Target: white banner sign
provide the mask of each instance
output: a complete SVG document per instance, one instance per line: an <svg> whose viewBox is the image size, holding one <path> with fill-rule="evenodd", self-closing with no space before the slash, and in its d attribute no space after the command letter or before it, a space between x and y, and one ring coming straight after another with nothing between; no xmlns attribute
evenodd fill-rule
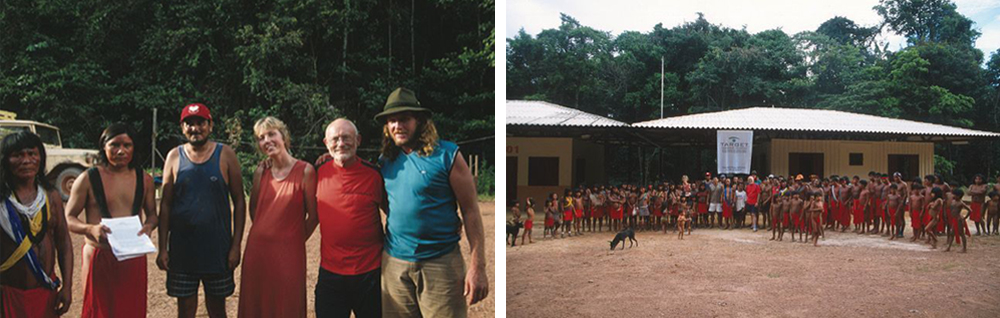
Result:
<svg viewBox="0 0 1000 318"><path fill-rule="evenodd" d="M718 130L717 133L717 171L721 174L749 174L750 170L753 138L753 131Z"/></svg>

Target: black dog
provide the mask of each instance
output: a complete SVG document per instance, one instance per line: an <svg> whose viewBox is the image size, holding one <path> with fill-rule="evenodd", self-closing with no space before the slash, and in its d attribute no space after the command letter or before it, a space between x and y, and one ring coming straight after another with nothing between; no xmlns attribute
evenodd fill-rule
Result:
<svg viewBox="0 0 1000 318"><path fill-rule="evenodd" d="M519 232L523 225L521 222L515 222L509 221L506 225L506 232L507 236L505 240L512 238L512 240L510 240L511 246L515 246L516 241Z"/></svg>
<svg viewBox="0 0 1000 318"><path fill-rule="evenodd" d="M625 247L624 241L625 242L626 238L629 239L629 248L631 248L633 241L637 247L638 243L634 236L634 231L630 228L626 228L616 234L613 241L610 242L610 250L613 250L617 245L621 241L623 250Z"/></svg>

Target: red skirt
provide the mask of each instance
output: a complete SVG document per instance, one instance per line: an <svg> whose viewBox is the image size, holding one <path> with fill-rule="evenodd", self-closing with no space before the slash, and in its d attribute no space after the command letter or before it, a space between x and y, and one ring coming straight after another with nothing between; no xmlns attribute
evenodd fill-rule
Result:
<svg viewBox="0 0 1000 318"><path fill-rule="evenodd" d="M959 231L964 231L967 236L971 235L966 222L961 222L961 224L958 224L959 220L955 218L948 216L948 220L953 231L954 237L954 243L961 243L961 236Z"/></svg>
<svg viewBox="0 0 1000 318"><path fill-rule="evenodd" d="M581 207L581 209L575 209L575 218L583 218L584 216L584 211Z"/></svg>
<svg viewBox="0 0 1000 318"><path fill-rule="evenodd" d="M913 223L909 226L915 229L923 228L924 224L923 215L921 215L920 210L918 210L910 209L910 223Z"/></svg>
<svg viewBox="0 0 1000 318"><path fill-rule="evenodd" d="M549 228L554 226L554 221L556 221L552 218L546 218L545 221L545 227Z"/></svg>
<svg viewBox="0 0 1000 318"><path fill-rule="evenodd" d="M862 207L860 203L860 200L856 199L854 199L853 204L854 202L853 209L853 224L857 225L863 223L863 219L864 215Z"/></svg>
<svg viewBox="0 0 1000 318"><path fill-rule="evenodd" d="M610 213L610 218L616 220L622 220L623 218L623 207L620 207L616 208L611 208Z"/></svg>
<svg viewBox="0 0 1000 318"><path fill-rule="evenodd" d="M970 206L971 211L969 217L973 222L978 223L982 221L982 215L983 217L982 209L983 203L979 202L972 202Z"/></svg>
<svg viewBox="0 0 1000 318"><path fill-rule="evenodd" d="M697 203L697 214L701 215L702 214L707 214L708 212L708 207L707 203L704 203L701 202Z"/></svg>
<svg viewBox="0 0 1000 318"><path fill-rule="evenodd" d="M533 221L531 220L526 220L524 223L524 229L527 230L531 230L533 227Z"/></svg>
<svg viewBox="0 0 1000 318"><path fill-rule="evenodd" d="M592 217L595 218L603 218L605 214L606 210L606 206L600 206L592 208Z"/></svg>
<svg viewBox="0 0 1000 318"><path fill-rule="evenodd" d="M57 300L57 292L43 287L26 290L0 285L0 296L2 296L2 309L3 317L16 318L33 318L37 317L48 318L53 318L58 317L54 311L54 307Z"/></svg>
<svg viewBox="0 0 1000 318"><path fill-rule="evenodd" d="M678 216L679 214L679 210L678 206L675 205L670 208L670 215L673 216Z"/></svg>
<svg viewBox="0 0 1000 318"><path fill-rule="evenodd" d="M570 210L568 209L564 211L563 221L572 221L573 219L573 210Z"/></svg>
<svg viewBox="0 0 1000 318"><path fill-rule="evenodd" d="M723 207L723 211L722 214L723 218L733 218L733 211L732 207L728 204L724 202L722 203Z"/></svg>
<svg viewBox="0 0 1000 318"><path fill-rule="evenodd" d="M663 212L662 205L661 207L655 208L652 209L652 216L657 217L661 217L663 216Z"/></svg>
<svg viewBox="0 0 1000 318"><path fill-rule="evenodd" d="M145 256L135 258L123 261L118 261L110 250L97 248L91 258L90 269L86 276L81 317L145 317L147 308L147 260Z"/></svg>
<svg viewBox="0 0 1000 318"><path fill-rule="evenodd" d="M837 209L838 221L840 225L845 226L849 225L849 216L847 212L847 205L843 202L838 202Z"/></svg>

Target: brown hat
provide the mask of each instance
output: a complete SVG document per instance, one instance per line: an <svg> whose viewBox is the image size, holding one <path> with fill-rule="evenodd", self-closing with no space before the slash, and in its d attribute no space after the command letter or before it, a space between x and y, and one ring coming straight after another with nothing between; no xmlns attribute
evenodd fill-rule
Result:
<svg viewBox="0 0 1000 318"><path fill-rule="evenodd" d="M383 111L374 117L375 120L380 121L385 116L401 112L411 111L414 112L424 112L431 113L430 109L423 108L412 90L400 87L393 91L387 98Z"/></svg>

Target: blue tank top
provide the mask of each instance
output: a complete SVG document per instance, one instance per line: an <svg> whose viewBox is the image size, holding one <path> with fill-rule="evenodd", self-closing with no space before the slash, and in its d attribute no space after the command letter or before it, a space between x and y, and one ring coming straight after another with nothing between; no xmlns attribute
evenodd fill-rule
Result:
<svg viewBox="0 0 1000 318"><path fill-rule="evenodd" d="M396 258L413 262L437 258L450 252L459 245L461 224L459 217L457 202L450 184L450 172L459 147L455 144L447 141L440 141L431 155L424 157L414 151L409 154L401 153L393 162L381 157L381 170L385 183L389 205L389 212L387 217L385 249L388 254Z"/></svg>
<svg viewBox="0 0 1000 318"><path fill-rule="evenodd" d="M200 164L193 163L187 156L182 146L178 146L179 160L176 182L173 187L173 200L170 213L169 264L171 271L194 274L216 274L228 272L228 253L230 248L232 235L231 224L230 193L220 168L220 156L223 145L217 143L214 151L209 160Z"/></svg>

